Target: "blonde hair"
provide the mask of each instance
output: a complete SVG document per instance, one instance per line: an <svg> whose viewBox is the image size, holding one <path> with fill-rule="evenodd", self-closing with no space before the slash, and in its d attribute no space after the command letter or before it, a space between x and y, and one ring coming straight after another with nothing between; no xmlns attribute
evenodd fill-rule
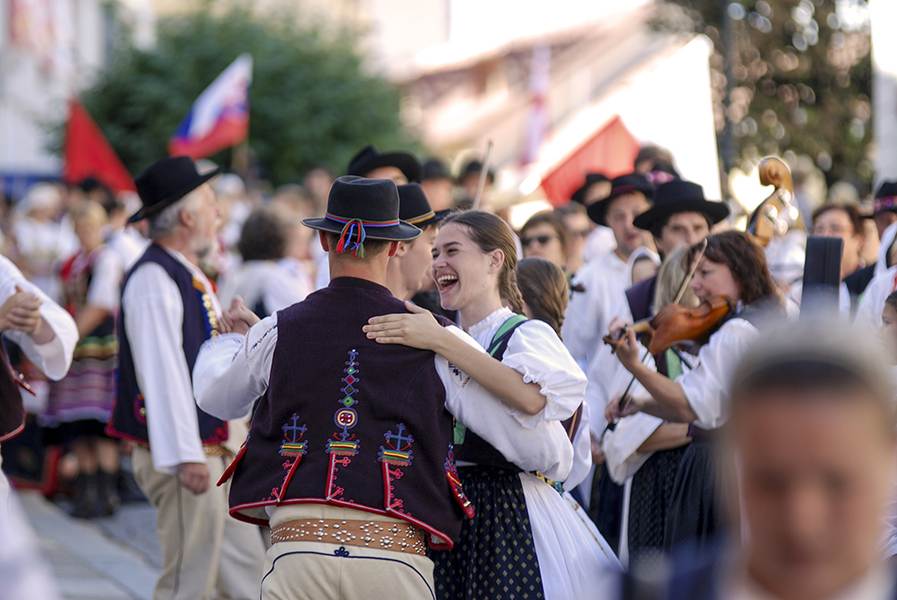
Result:
<svg viewBox="0 0 897 600"><path fill-rule="evenodd" d="M669 253L660 268L657 275L657 284L653 301L653 308L655 313L665 306L673 302L682 283L689 270L688 257L689 249L686 245L676 249ZM684 306L695 307L700 303L689 285L679 303Z"/></svg>

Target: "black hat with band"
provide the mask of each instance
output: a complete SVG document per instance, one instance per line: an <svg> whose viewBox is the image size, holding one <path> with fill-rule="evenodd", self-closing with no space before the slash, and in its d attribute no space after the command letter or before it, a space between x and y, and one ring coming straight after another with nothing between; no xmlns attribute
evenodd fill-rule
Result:
<svg viewBox="0 0 897 600"><path fill-rule="evenodd" d="M365 178L354 176L341 176L334 181L328 197L327 211L324 217L303 219L303 224L313 229L339 234L339 240L335 249L337 253L353 252L357 256L364 256L363 244L366 239L393 241L407 241L418 237L422 230L399 219L399 197L396 185L390 180Z"/></svg>

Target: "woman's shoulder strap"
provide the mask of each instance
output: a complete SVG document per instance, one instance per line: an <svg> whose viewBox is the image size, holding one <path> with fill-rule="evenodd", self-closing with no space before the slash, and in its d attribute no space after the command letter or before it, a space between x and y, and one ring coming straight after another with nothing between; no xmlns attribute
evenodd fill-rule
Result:
<svg viewBox="0 0 897 600"><path fill-rule="evenodd" d="M517 328L528 320L525 316L517 314L513 314L505 320L495 333L489 345L488 352L491 356L495 357L499 350L504 350L510 337Z"/></svg>

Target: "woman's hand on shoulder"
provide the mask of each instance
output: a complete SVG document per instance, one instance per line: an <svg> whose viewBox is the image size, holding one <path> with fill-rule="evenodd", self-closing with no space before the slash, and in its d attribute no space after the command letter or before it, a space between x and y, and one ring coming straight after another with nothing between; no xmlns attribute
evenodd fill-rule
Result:
<svg viewBox="0 0 897 600"><path fill-rule="evenodd" d="M420 349L435 350L437 340L444 330L431 313L407 300L405 304L410 313L399 313L372 317L363 328L367 338L382 344L400 344Z"/></svg>

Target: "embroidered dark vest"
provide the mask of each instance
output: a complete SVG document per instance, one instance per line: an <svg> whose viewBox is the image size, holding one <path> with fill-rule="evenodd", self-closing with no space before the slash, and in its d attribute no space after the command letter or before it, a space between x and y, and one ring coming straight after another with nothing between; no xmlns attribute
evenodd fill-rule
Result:
<svg viewBox="0 0 897 600"><path fill-rule="evenodd" d="M130 278L143 264L152 263L160 265L177 286L183 303L182 348L188 367L191 373L201 346L213 334L209 314L211 304L202 285L194 281L193 273L159 245L151 244L126 275L121 288L123 292ZM125 326L125 307L122 303L117 326L118 344L117 395L107 432L111 435L145 444L149 444L144 397L139 388L131 349ZM196 407L199 431L203 444L214 445L224 442L228 437L227 423L208 414Z"/></svg>
<svg viewBox="0 0 897 600"><path fill-rule="evenodd" d="M24 408L20 388L33 393L19 374L15 372L10 364L8 356L2 341L0 341L0 442L13 438L23 430L26 414Z"/></svg>
<svg viewBox="0 0 897 600"><path fill-rule="evenodd" d="M277 341L272 360L269 388L256 404L247 441L221 479L232 477L229 512L236 518L256 524L267 524L266 507L306 503L328 504L400 518L428 532L431 548L450 549L459 534L463 515L473 516L469 501L463 496L454 463L451 414L445 408L445 388L435 368L434 353L399 345L382 345L366 338L362 328L372 316L407 312L403 304L380 285L356 278L335 278L328 287L277 313Z"/></svg>

